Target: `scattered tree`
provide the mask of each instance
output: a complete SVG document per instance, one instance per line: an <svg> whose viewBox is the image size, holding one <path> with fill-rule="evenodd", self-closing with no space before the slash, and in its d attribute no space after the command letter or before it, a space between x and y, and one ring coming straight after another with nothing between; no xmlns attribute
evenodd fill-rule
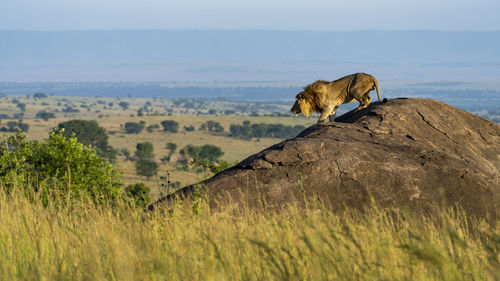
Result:
<svg viewBox="0 0 500 281"><path fill-rule="evenodd" d="M136 146L136 150L135 155L136 156L140 159L142 159L153 158L154 156L153 152L154 148L152 143L148 141L140 143L139 142Z"/></svg>
<svg viewBox="0 0 500 281"><path fill-rule="evenodd" d="M300 125L292 126L287 126L280 124L254 124L250 125L250 122L245 121L243 125L239 125L231 124L230 129L230 136L233 137L249 140L253 137L258 138L264 137L277 138L290 138L294 137L306 128Z"/></svg>
<svg viewBox="0 0 500 281"><path fill-rule="evenodd" d="M168 157L172 156L175 152L177 148L177 144L172 142L168 142L166 145L166 149L169 151L168 156Z"/></svg>
<svg viewBox="0 0 500 281"><path fill-rule="evenodd" d="M184 130L188 132L191 132L195 130L195 127L192 125L188 126L184 126Z"/></svg>
<svg viewBox="0 0 500 281"><path fill-rule="evenodd" d="M130 104L128 102L122 101L119 103L119 105L123 110L127 110L128 109Z"/></svg>
<svg viewBox="0 0 500 281"><path fill-rule="evenodd" d="M111 161L115 159L118 151L114 149L108 145L108 136L105 129L98 125L97 121L93 120L69 120L71 121L62 122L58 124L58 129L63 129L62 134L68 138L75 136L79 142L87 146L90 145L94 146L98 155L106 158Z"/></svg>
<svg viewBox="0 0 500 281"><path fill-rule="evenodd" d="M72 137L73 133L77 140L81 143L85 145L91 145L101 149L108 145L108 136L105 129L99 126L98 122L94 120L69 120L71 121L62 122L58 124L58 128L63 129L62 134L68 138Z"/></svg>
<svg viewBox="0 0 500 281"><path fill-rule="evenodd" d="M190 158L194 159L198 161L204 161L213 162L220 158L224 153L219 147L212 145L207 144L200 147L190 144L183 148L180 152L185 158Z"/></svg>
<svg viewBox="0 0 500 281"><path fill-rule="evenodd" d="M40 118L44 120L44 121L48 121L48 119L55 118L55 114L51 112L50 112L41 111L36 114L37 119L38 118Z"/></svg>
<svg viewBox="0 0 500 281"><path fill-rule="evenodd" d="M23 112L26 110L26 104L24 103L19 103L15 106L18 108Z"/></svg>
<svg viewBox="0 0 500 281"><path fill-rule="evenodd" d="M199 129L200 131L219 132L219 133L224 131L224 128L219 124L221 123L211 120L209 120L201 125Z"/></svg>
<svg viewBox="0 0 500 281"><path fill-rule="evenodd" d="M143 159L139 159L136 163L136 173L139 175L145 176L145 177L149 178L154 175L158 167L158 164L152 159L145 158Z"/></svg>
<svg viewBox="0 0 500 281"><path fill-rule="evenodd" d="M127 122L126 122L124 126L123 126L126 133L129 134L139 134L143 129L145 125L145 123Z"/></svg>
<svg viewBox="0 0 500 281"><path fill-rule="evenodd" d="M23 120L18 120L20 121L9 121L6 123L7 127L8 128L3 127L0 129L1 131L16 132L19 130L20 130L23 132L27 132L29 128L29 125L24 123L23 124Z"/></svg>
<svg viewBox="0 0 500 281"><path fill-rule="evenodd" d="M154 131L154 129L159 129L159 125L158 124L154 124L152 125L151 125L146 128L149 133L150 131L150 133Z"/></svg>
<svg viewBox="0 0 500 281"><path fill-rule="evenodd" d="M47 95L43 93L36 93L32 96L36 99L47 98Z"/></svg>
<svg viewBox="0 0 500 281"><path fill-rule="evenodd" d="M163 127L163 131L167 132L176 133L178 132L178 128L179 126L178 122L171 120L165 120L161 122L161 124Z"/></svg>
<svg viewBox="0 0 500 281"><path fill-rule="evenodd" d="M131 154L130 155L130 151L126 148L122 148L120 151L123 156L127 159L129 159Z"/></svg>

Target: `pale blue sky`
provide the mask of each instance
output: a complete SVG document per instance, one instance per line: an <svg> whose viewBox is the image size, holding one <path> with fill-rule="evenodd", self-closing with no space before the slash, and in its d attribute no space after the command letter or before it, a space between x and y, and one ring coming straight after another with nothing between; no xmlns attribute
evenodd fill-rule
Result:
<svg viewBox="0 0 500 281"><path fill-rule="evenodd" d="M500 30L500 0L342 0L338 1L316 0L301 1L297 0L254 0L250 1L224 0L50 0L0 0L0 30L85 30L146 29L261 29L284 30L355 30L364 29L399 30Z"/></svg>

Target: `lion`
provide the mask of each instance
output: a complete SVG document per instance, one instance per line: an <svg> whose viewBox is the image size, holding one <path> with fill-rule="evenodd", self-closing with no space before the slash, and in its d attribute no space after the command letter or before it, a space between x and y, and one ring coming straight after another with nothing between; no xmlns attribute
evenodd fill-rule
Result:
<svg viewBox="0 0 500 281"><path fill-rule="evenodd" d="M336 111L341 104L349 103L357 100L360 104L357 110L365 109L370 104L371 100L369 92L376 88L378 96L378 100L381 101L381 96L378 81L371 75L364 73L355 73L331 82L319 80L305 87L303 91L296 96L296 101L291 110L295 115L301 113L308 118L313 112L317 112L321 113L318 123L324 122L328 116L331 123L334 121Z"/></svg>

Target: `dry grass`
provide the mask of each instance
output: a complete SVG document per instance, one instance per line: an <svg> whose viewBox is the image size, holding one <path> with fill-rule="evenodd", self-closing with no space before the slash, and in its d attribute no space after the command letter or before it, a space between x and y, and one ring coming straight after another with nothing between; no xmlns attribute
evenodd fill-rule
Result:
<svg viewBox="0 0 500 281"><path fill-rule="evenodd" d="M0 191L0 280L497 280L500 275L500 231L476 220L469 223L461 213L445 212L439 223L416 217L395 215L379 210L363 215L352 211L342 215L335 215L319 207L301 211L292 207L280 213L242 210L240 215L227 212L210 213L204 204L201 213L194 214L191 206L179 204L169 212L146 212L123 205L111 209L77 201L65 207L50 206L45 209L38 201L32 202L17 194L7 196Z"/></svg>

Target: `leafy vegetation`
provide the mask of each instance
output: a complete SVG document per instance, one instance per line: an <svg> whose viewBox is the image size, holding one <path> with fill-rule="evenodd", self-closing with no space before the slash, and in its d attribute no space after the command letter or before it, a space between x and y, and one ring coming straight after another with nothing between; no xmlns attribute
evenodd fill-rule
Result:
<svg viewBox="0 0 500 281"><path fill-rule="evenodd" d="M149 196L150 189L143 183L135 183L137 184L128 185L125 189L125 195L126 195L133 200L136 205L140 207L145 207L149 202L150 201Z"/></svg>
<svg viewBox="0 0 500 281"><path fill-rule="evenodd" d="M139 142L136 146L135 156L136 156L140 159L152 158L154 157L153 150L154 152L154 147L152 143L148 141L140 143Z"/></svg>
<svg viewBox="0 0 500 281"><path fill-rule="evenodd" d="M126 122L123 127L124 127L125 132L128 134L138 134L142 131L145 126L145 122L143 121L141 122Z"/></svg>
<svg viewBox="0 0 500 281"><path fill-rule="evenodd" d="M40 193L46 204L50 198L55 199L70 196L71 198L86 197L92 198L96 202L105 202L119 197L121 193L120 189L121 185L119 178L119 173L115 171L111 164L97 155L93 149L78 142L76 138L66 138L60 131L56 130L51 133L45 141L25 141L25 135L19 132L15 136L11 136L0 143L0 188L9 193L17 187L22 187L26 195L32 197Z"/></svg>
<svg viewBox="0 0 500 281"><path fill-rule="evenodd" d="M153 152L154 148L152 143L147 140L146 142L138 143L136 147L135 156L139 158L135 164L137 174L149 178L155 174L158 168L158 164L153 159L154 155Z"/></svg>
<svg viewBox="0 0 500 281"><path fill-rule="evenodd" d="M157 124L152 124L154 125L150 125L146 128L149 133L150 131L150 133L154 131L154 130L159 128L159 125Z"/></svg>
<svg viewBox="0 0 500 281"><path fill-rule="evenodd" d="M47 121L49 119L54 118L56 117L54 113L50 112L46 112L42 110L43 111L38 112L36 115L37 118L40 118L44 120L45 121Z"/></svg>
<svg viewBox="0 0 500 281"><path fill-rule="evenodd" d="M248 140L252 138L260 138L264 137L279 138L292 138L296 136L306 128L300 125L291 126L287 126L282 124L267 124L263 123L257 124L252 124L248 121L244 121L243 125L231 124L230 129L230 136L232 137L244 139Z"/></svg>
<svg viewBox="0 0 500 281"><path fill-rule="evenodd" d="M63 130L59 131L68 138L75 136L79 142L87 146L91 145L95 147L98 155L105 157L110 160L116 159L116 155L119 154L117 150L112 148L108 143L108 136L105 129L99 126L96 120L69 120L71 121L62 122L58 124L58 128Z"/></svg>
<svg viewBox="0 0 500 281"><path fill-rule="evenodd" d="M47 95L43 93L36 93L32 96L36 99L47 98Z"/></svg>
<svg viewBox="0 0 500 281"><path fill-rule="evenodd" d="M195 131L195 127L191 125L187 126L185 126L183 127L185 131L190 132L191 132Z"/></svg>
<svg viewBox="0 0 500 281"><path fill-rule="evenodd" d="M166 145L166 149L168 150L168 157L172 156L175 152L177 148L177 144L172 142L168 142Z"/></svg>
<svg viewBox="0 0 500 281"><path fill-rule="evenodd" d="M129 108L130 104L128 102L122 101L119 103L119 105L123 110L127 110Z"/></svg>
<svg viewBox="0 0 500 281"><path fill-rule="evenodd" d="M161 122L161 124L163 127L163 131L167 132L176 133L178 132L179 124L179 123L173 120L165 120Z"/></svg>
<svg viewBox="0 0 500 281"><path fill-rule="evenodd" d="M209 120L201 125L199 129L200 131L204 131L215 132L219 133L224 131L224 128L219 124L221 123L211 120Z"/></svg>
<svg viewBox="0 0 500 281"><path fill-rule="evenodd" d="M149 178L155 175L157 168L158 170L158 165L153 159L147 158L141 158L135 163L136 171L137 174Z"/></svg>
<svg viewBox="0 0 500 281"><path fill-rule="evenodd" d="M184 157L202 161L214 162L225 153L219 147L212 145L207 144L201 146L197 146L190 144L183 148L180 152Z"/></svg>
<svg viewBox="0 0 500 281"><path fill-rule="evenodd" d="M0 131L5 132L16 132L19 130L23 132L28 132L29 128L29 125L25 123L23 123L23 120L18 120L20 121L8 121L6 124L7 127L2 127L1 126Z"/></svg>
<svg viewBox="0 0 500 281"><path fill-rule="evenodd" d="M94 146L98 148L105 148L108 144L108 136L105 129L99 126L98 122L94 120L70 120L58 124L58 128L61 129L61 133L68 138L74 135L78 140L80 142L85 145L90 145Z"/></svg>

